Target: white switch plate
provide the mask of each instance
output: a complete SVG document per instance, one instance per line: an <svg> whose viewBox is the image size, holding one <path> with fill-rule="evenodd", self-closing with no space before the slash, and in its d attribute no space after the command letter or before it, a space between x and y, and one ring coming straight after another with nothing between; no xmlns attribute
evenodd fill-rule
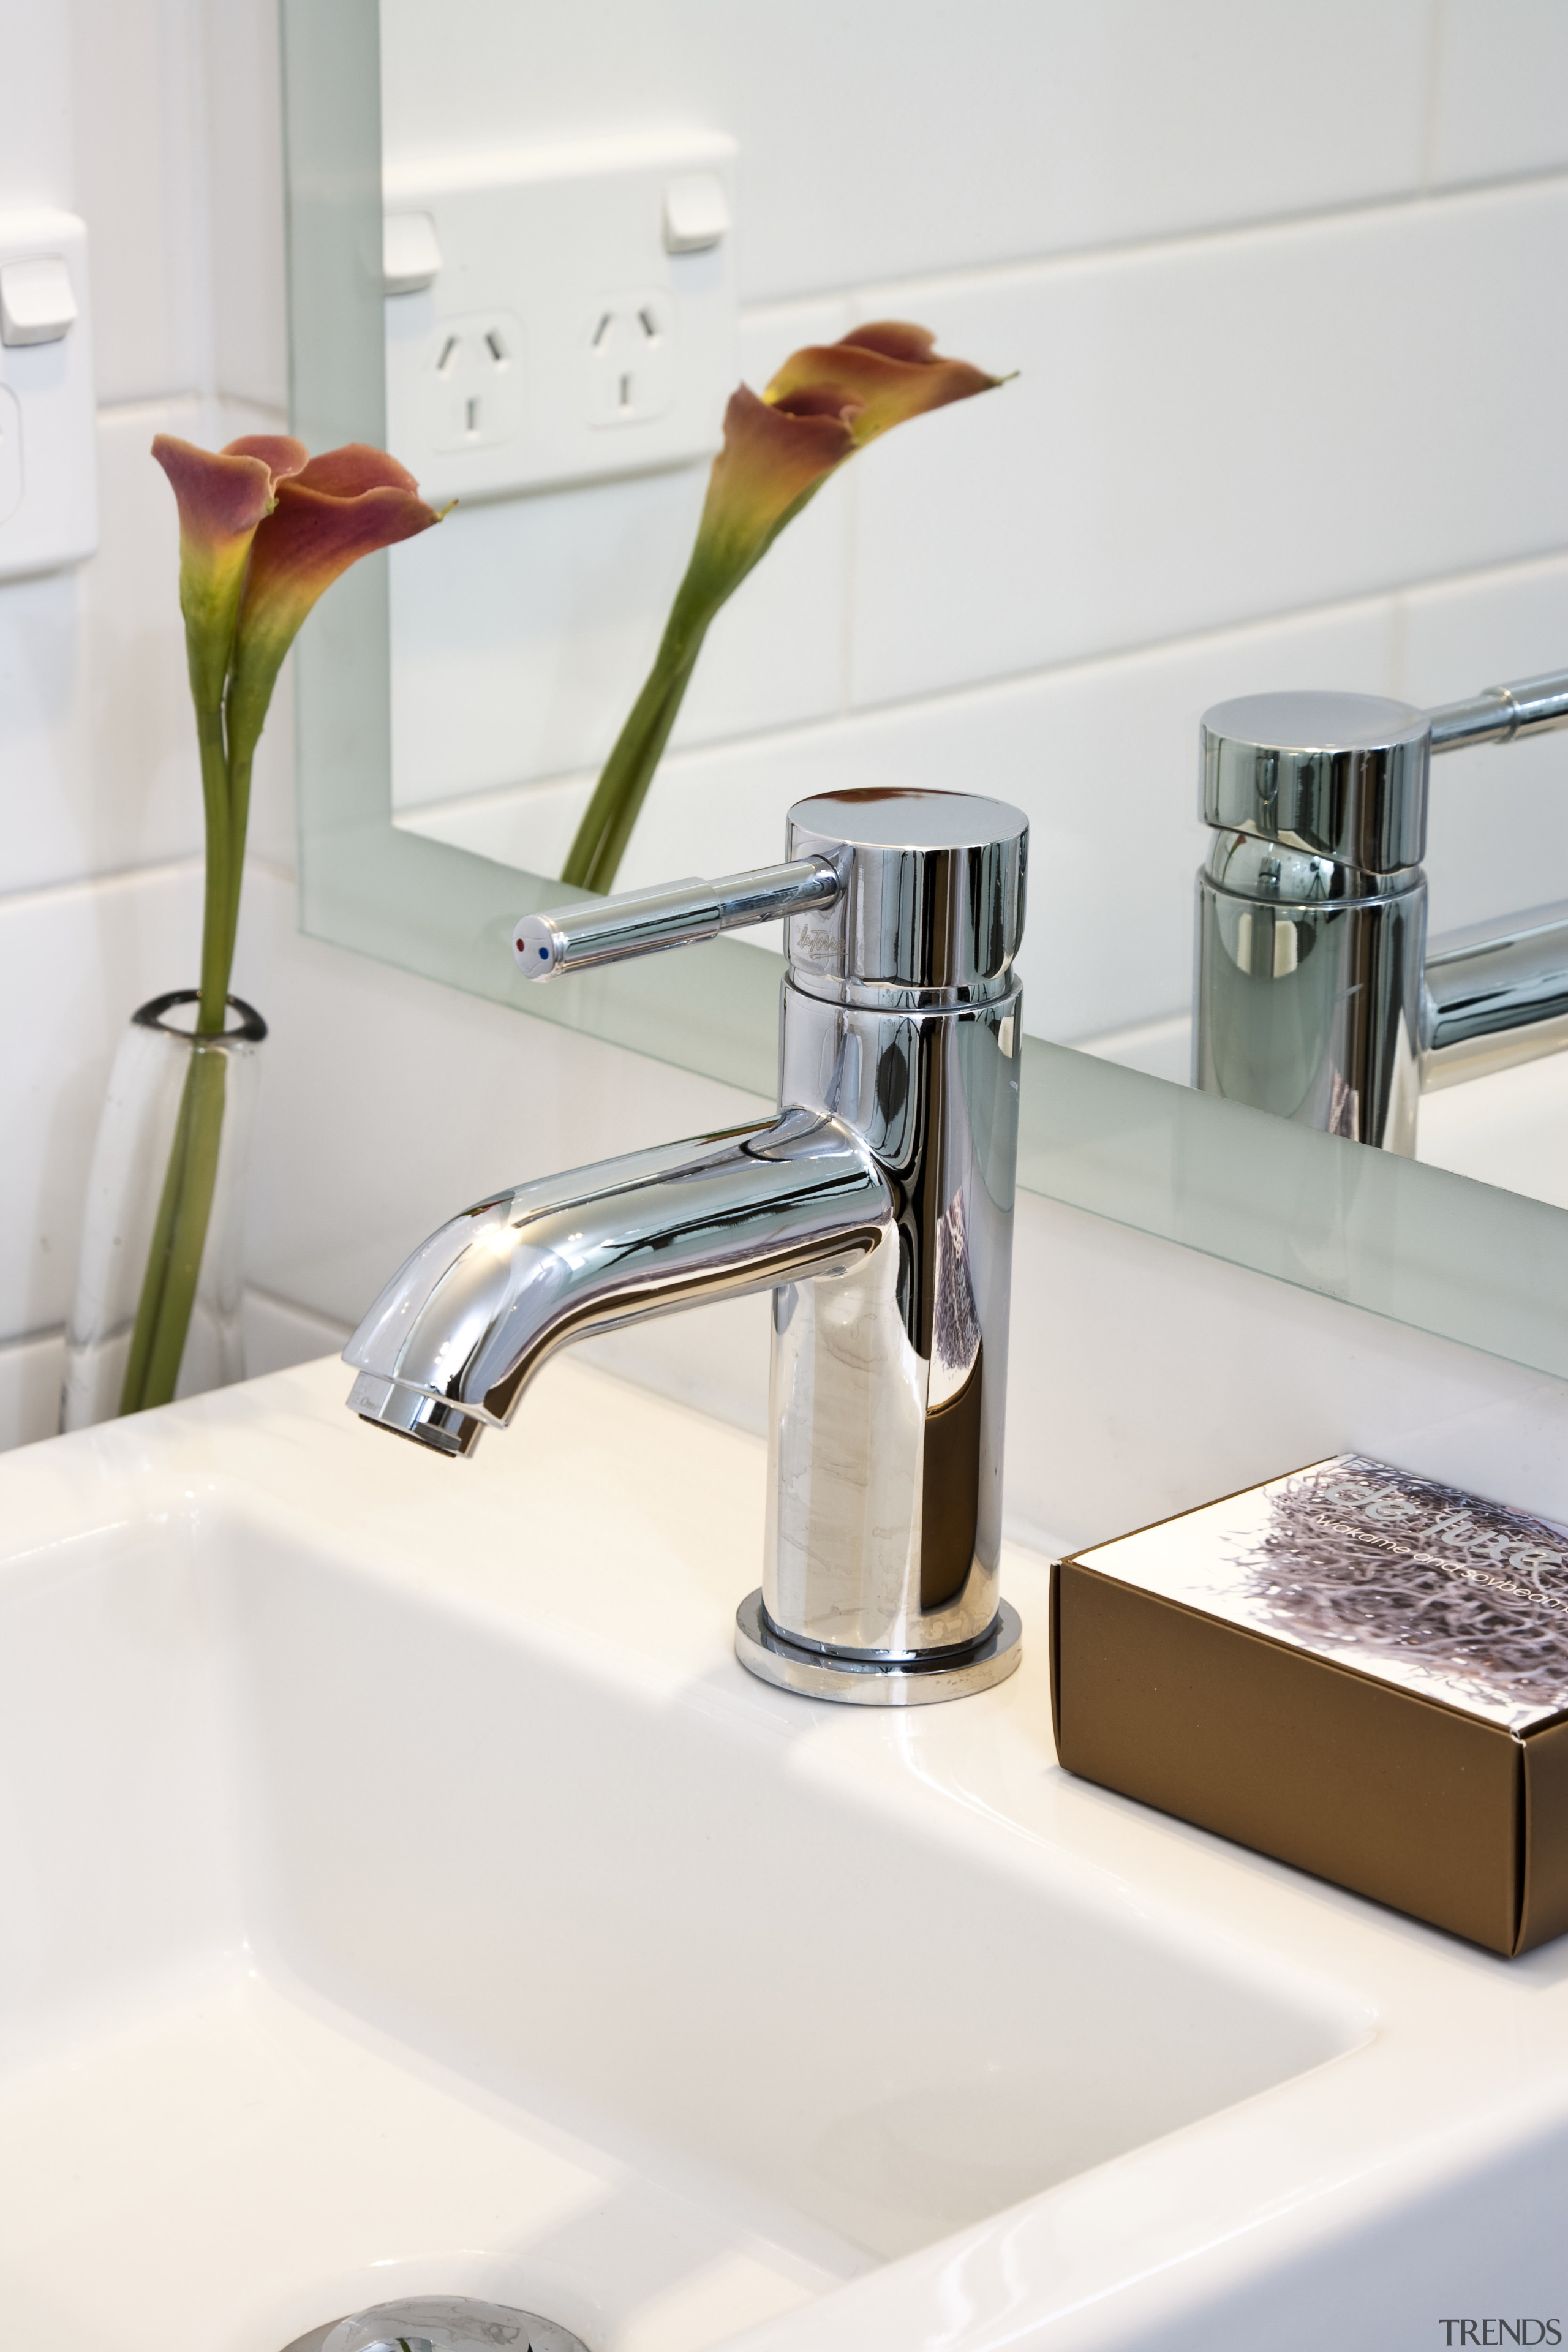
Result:
<svg viewBox="0 0 1568 2352"><path fill-rule="evenodd" d="M482 499L676 465L709 456L720 446L723 408L738 377L738 318L733 226L699 250L667 250L667 197L703 175L717 184L716 217L733 224L735 142L719 133L614 138L475 156L388 172L384 194L394 248L413 215L431 222L438 267L430 284L385 299L388 444L432 502Z"/></svg>
<svg viewBox="0 0 1568 2352"><path fill-rule="evenodd" d="M86 225L74 215L41 210L0 214L0 268L17 260L58 257L66 265L78 313L61 336L47 341L0 345L0 579L68 565L92 554L97 545L96 418L89 328Z"/></svg>

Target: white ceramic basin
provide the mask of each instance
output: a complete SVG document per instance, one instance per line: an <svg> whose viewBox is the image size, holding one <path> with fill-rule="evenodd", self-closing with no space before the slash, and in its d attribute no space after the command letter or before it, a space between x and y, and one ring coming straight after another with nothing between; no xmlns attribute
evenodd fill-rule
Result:
<svg viewBox="0 0 1568 2352"><path fill-rule="evenodd" d="M0 2305L6 2340L33 2352L273 2352L317 2323L395 2294L469 2293L549 2312L600 2352L697 2352L755 2327L758 2351L1287 2342L1366 2265L1419 2293L1418 2330L1337 2340L1427 2343L1431 2312L1470 2311L1480 2289L1548 2293L1568 2099L1567 1953L1550 1948L1511 1967L1061 1775L1050 1750L1043 1561L1014 1551L1005 1570L1028 1644L1020 1675L983 1696L891 1717L785 1696L745 1676L731 1654L732 1609L756 1575L763 1452L735 1433L567 1361L470 1465L440 1462L360 1427L342 1409L345 1373L330 1362L9 1457L0 1485Z"/></svg>

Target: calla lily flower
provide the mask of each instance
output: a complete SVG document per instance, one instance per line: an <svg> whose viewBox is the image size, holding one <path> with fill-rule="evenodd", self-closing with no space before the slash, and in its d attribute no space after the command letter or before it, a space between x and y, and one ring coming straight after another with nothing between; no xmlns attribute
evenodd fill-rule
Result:
<svg viewBox="0 0 1568 2352"><path fill-rule="evenodd" d="M416 481L397 461L367 445L351 444L311 459L276 486L275 506L256 528L237 617L227 709L230 759L248 756L258 738L282 661L307 615L325 590L358 558L412 537L440 520L442 516L418 498Z"/></svg>
<svg viewBox="0 0 1568 2352"><path fill-rule="evenodd" d="M162 433L154 437L151 452L166 473L176 497L181 531L180 603L185 624L192 687L198 711L216 711L221 705L237 610L255 530L274 506L277 482L302 471L309 457L304 445L290 436L246 436L216 453Z"/></svg>
<svg viewBox="0 0 1568 2352"><path fill-rule="evenodd" d="M294 636L320 595L357 557L411 536L441 519L418 498L412 476L383 452L353 444L310 459L303 445L289 436L247 436L215 453L160 434L152 447L176 493L181 529L181 598L201 761L206 835L205 887L197 1023L198 1041L224 1032L239 907L252 763L279 671ZM224 1119L225 1065L222 1055L197 1050L191 1055L128 1360L120 1411L137 1412L172 1398L184 1352L209 1220Z"/></svg>
<svg viewBox="0 0 1568 2352"><path fill-rule="evenodd" d="M760 397L742 384L727 404L722 447L714 464L689 564L675 598L654 667L607 761L563 870L563 880L598 892L609 891L713 616L826 478L858 449L901 422L1007 381L934 352L934 337L922 327L884 320L857 330L835 345L805 347L790 356Z"/></svg>
<svg viewBox="0 0 1568 2352"><path fill-rule="evenodd" d="M789 413L804 413L796 404L834 400L847 419L857 448L903 421L1002 384L1009 379L988 374L964 362L944 359L934 352L934 337L928 330L900 321L879 321L858 329L834 345L805 348L792 355L771 381L763 396L769 404Z"/></svg>

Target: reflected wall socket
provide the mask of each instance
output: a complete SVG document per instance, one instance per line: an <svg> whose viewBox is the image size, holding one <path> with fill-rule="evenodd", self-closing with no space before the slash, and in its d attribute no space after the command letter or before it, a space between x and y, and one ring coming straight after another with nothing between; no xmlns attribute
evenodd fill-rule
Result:
<svg viewBox="0 0 1568 2352"><path fill-rule="evenodd" d="M738 315L734 249L734 141L717 133L618 137L389 168L384 181L387 442L431 501L486 499L702 459L719 447L724 404L738 378Z"/></svg>

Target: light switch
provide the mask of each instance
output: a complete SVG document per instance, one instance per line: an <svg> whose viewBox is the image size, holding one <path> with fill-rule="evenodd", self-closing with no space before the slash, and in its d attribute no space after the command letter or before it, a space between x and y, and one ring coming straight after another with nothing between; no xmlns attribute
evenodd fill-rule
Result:
<svg viewBox="0 0 1568 2352"><path fill-rule="evenodd" d="M66 261L59 254L33 256L0 265L0 342L16 348L62 340L78 316L77 306Z"/></svg>
<svg viewBox="0 0 1568 2352"><path fill-rule="evenodd" d="M0 214L0 579L56 569L91 555L97 545L96 415L89 327L86 226L72 215L40 210Z"/></svg>
<svg viewBox="0 0 1568 2352"><path fill-rule="evenodd" d="M664 240L667 252L682 253L707 250L720 244L731 226L723 182L714 173L693 173L672 180L666 190L664 207Z"/></svg>
<svg viewBox="0 0 1568 2352"><path fill-rule="evenodd" d="M391 296L423 291L432 286L440 270L441 257L433 218L428 212L386 213L384 221L384 291Z"/></svg>

